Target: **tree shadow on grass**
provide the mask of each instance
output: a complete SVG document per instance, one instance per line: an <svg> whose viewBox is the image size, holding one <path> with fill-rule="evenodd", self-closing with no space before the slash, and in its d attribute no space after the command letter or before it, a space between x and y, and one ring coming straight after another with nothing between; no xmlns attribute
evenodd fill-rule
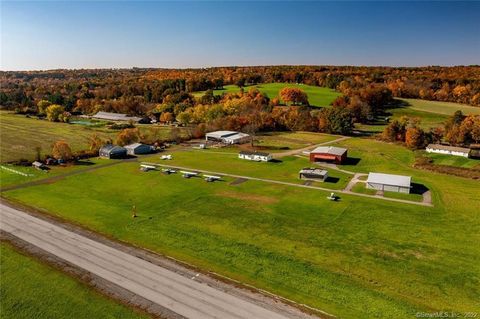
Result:
<svg viewBox="0 0 480 319"><path fill-rule="evenodd" d="M89 166L94 165L96 164L90 161L84 161L80 160L78 161L77 161L73 164L80 166Z"/></svg>
<svg viewBox="0 0 480 319"><path fill-rule="evenodd" d="M353 166L357 165L360 161L361 160L360 158L348 157L347 158L344 162L343 164L342 162L342 166Z"/></svg>

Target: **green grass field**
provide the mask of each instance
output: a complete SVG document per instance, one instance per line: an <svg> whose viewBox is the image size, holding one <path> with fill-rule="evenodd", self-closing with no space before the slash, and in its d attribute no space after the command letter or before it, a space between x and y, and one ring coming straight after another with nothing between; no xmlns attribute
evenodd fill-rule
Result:
<svg viewBox="0 0 480 319"><path fill-rule="evenodd" d="M424 112L428 112L450 116L448 115L453 115L455 111L460 110L466 115L472 114L473 115L480 115L480 107L477 107L458 103L446 102L435 101L431 101L416 99L408 99L402 98L401 100L407 103L411 109Z"/></svg>
<svg viewBox="0 0 480 319"><path fill-rule="evenodd" d="M73 318L77 319L106 318L148 318L148 316L134 311L105 297L78 281L52 268L18 252L8 243L0 242L1 276L0 297L0 318L30 319L35 318Z"/></svg>
<svg viewBox="0 0 480 319"><path fill-rule="evenodd" d="M158 171L140 172L137 163L124 163L66 178L53 183L2 193L8 198L46 210L52 214L75 222L118 239L136 244L186 261L208 270L217 272L345 318L412 318L417 311L476 311L480 306L480 281L479 246L474 244L480 240L478 201L480 190L478 181L413 169L414 153L400 146L366 139L353 138L336 144L348 147L350 156L360 159L356 165L343 165L345 169L357 172L371 171L412 175L414 182L423 184L431 190L435 207L424 207L342 194L339 203L326 200L329 192L252 181L230 186L231 177L222 182L208 183L199 178L185 179L178 174L167 176ZM293 169L303 165L296 158L279 163L282 169L257 163L235 161L234 155L211 153L211 160L207 160L208 151L173 152L174 159L165 163L190 165L194 168L211 168L227 172L274 176L285 180L293 178ZM130 216L130 209L135 203L140 216L134 220Z"/></svg>
<svg viewBox="0 0 480 319"><path fill-rule="evenodd" d="M451 166L467 168L480 168L480 159L475 159L467 158L459 156L454 156L441 154L429 153L422 151L421 150L420 154L433 160L434 164Z"/></svg>
<svg viewBox="0 0 480 319"><path fill-rule="evenodd" d="M303 90L307 93L310 105L319 107L323 107L328 106L341 94L329 88L323 87L312 86L300 84L286 83L267 83L265 84L261 84L250 86L244 88L246 91L252 87L258 88L262 92L266 94L271 99L279 96L279 92L282 88L286 87L299 88ZM226 93L235 93L239 92L240 88L235 85L226 85L223 90L214 90L214 94L219 95ZM200 97L204 94L204 91L200 92L195 92L193 96Z"/></svg>
<svg viewBox="0 0 480 319"><path fill-rule="evenodd" d="M93 127L77 124L55 123L44 120L40 120L19 115L3 111L0 111L0 122L1 126L0 133L0 162L7 162L22 159L33 160L36 155L35 147L40 146L42 156L51 153L52 144L59 139L63 139L68 142L73 151L78 151L88 149L88 140L94 133L104 139L111 138L114 140L119 131L109 129L102 127ZM159 127L153 128L145 125L141 125L140 130L145 133L150 132L156 132L158 137L164 137L168 135L169 131L169 127Z"/></svg>

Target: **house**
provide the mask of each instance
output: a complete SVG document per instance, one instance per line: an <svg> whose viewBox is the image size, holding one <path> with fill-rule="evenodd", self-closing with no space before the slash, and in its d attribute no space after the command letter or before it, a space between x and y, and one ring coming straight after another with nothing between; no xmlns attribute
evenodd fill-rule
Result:
<svg viewBox="0 0 480 319"><path fill-rule="evenodd" d="M470 152L471 150L469 148L457 147L447 145L435 144L430 144L426 147L426 151L429 153L436 153L450 155L466 157L468 158L470 156Z"/></svg>
<svg viewBox="0 0 480 319"><path fill-rule="evenodd" d="M128 121L139 122L143 119L139 117L128 116L127 114L118 113L104 112L98 112L98 113L92 116L92 118L97 119L111 121Z"/></svg>
<svg viewBox="0 0 480 319"><path fill-rule="evenodd" d="M248 142L250 139L250 135L244 133L232 131L213 131L215 132L210 132L205 135L205 137L206 141L210 141L219 142L226 144L240 144Z"/></svg>
<svg viewBox="0 0 480 319"><path fill-rule="evenodd" d="M411 177L409 176L396 175L379 173L369 173L366 183L366 188L373 189L381 191L385 191L405 193L410 193L411 185Z"/></svg>
<svg viewBox="0 0 480 319"><path fill-rule="evenodd" d="M126 157L127 155L127 151L128 150L123 147L110 144L105 144L99 151L99 156L103 158L115 159L122 158Z"/></svg>
<svg viewBox="0 0 480 319"><path fill-rule="evenodd" d="M272 160L272 155L268 153L261 152L241 151L238 156L241 159L243 159L255 161L263 161L267 162L271 160Z"/></svg>
<svg viewBox="0 0 480 319"><path fill-rule="evenodd" d="M347 149L345 148L329 146L320 146L311 151L309 156L311 162L324 161L328 162L332 162L336 164L341 164L345 162L347 158Z"/></svg>
<svg viewBox="0 0 480 319"><path fill-rule="evenodd" d="M37 168L35 169L43 170L47 168L46 165L45 166L42 162L36 161L35 160L32 164L32 167Z"/></svg>
<svg viewBox="0 0 480 319"><path fill-rule="evenodd" d="M134 143L129 145L127 145L123 147L127 150L127 154L130 155L147 154L151 153L153 149L152 146L144 144L138 143Z"/></svg>
<svg viewBox="0 0 480 319"><path fill-rule="evenodd" d="M328 171L317 168L303 168L303 169L299 171L299 177L300 179L318 181L324 182L328 177Z"/></svg>

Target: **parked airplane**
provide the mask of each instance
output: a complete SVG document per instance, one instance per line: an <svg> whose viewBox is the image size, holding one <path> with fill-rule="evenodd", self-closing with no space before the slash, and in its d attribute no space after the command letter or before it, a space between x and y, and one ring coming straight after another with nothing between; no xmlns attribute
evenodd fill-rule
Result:
<svg viewBox="0 0 480 319"><path fill-rule="evenodd" d="M220 180L222 178L219 176L209 175L205 175L204 173L203 177L205 177L205 181L210 182L212 182Z"/></svg>
<svg viewBox="0 0 480 319"><path fill-rule="evenodd" d="M199 174L195 172L185 171L180 171L183 175L184 178L190 178L198 175Z"/></svg>
<svg viewBox="0 0 480 319"><path fill-rule="evenodd" d="M176 173L177 171L173 169L165 168L166 169L162 169L162 172L169 175L169 174Z"/></svg>
<svg viewBox="0 0 480 319"><path fill-rule="evenodd" d="M172 159L172 155L162 155L160 158L163 160L171 160Z"/></svg>
<svg viewBox="0 0 480 319"><path fill-rule="evenodd" d="M140 170L143 171L147 172L147 171L151 170L155 170L156 168L156 166L144 164L141 164L140 166Z"/></svg>

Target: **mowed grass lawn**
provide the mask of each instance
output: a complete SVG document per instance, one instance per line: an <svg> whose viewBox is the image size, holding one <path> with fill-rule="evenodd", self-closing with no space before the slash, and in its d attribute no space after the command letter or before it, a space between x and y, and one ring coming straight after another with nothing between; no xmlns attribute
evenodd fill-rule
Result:
<svg viewBox="0 0 480 319"><path fill-rule="evenodd" d="M98 293L85 285L55 269L18 252L9 244L0 241L1 278L0 293L0 318L30 319L35 318L73 318L77 319L104 318L148 318L148 316L137 312L112 300Z"/></svg>
<svg viewBox="0 0 480 319"><path fill-rule="evenodd" d="M66 178L51 184L4 192L3 196L46 210L57 216L70 220L123 241L130 242L186 261L208 270L217 272L331 313L341 318L412 318L417 311L478 311L480 304L480 246L480 213L478 209L480 190L478 181L416 170L410 167L414 159L414 153L402 147L364 139L350 139L338 144L348 146L350 155L361 158L357 165L349 165L348 169L363 172L374 171L411 174L416 182L422 182L432 190L435 207L423 207L343 194L339 202L327 201L328 192L252 181L230 186L230 177L223 182L207 183L201 178L184 179L178 174L166 176L159 171L140 172L137 163L125 163ZM205 160L191 151L173 155L172 165L183 156L192 155L201 163ZM137 205L139 218L131 219L131 205ZM211 158L219 166L223 165L218 158Z"/></svg>
<svg viewBox="0 0 480 319"><path fill-rule="evenodd" d="M310 105L320 107L330 106L333 101L342 94L332 89L325 87L320 87L300 84L288 83L267 83L244 87L245 92L252 88L258 88L263 93L264 93L271 99L278 97L280 90L286 87L299 88L307 93ZM241 89L235 85L226 85L223 90L214 90L214 95L220 95L224 93L238 93ZM206 92L202 91L203 92L195 92L193 96L200 97Z"/></svg>
<svg viewBox="0 0 480 319"><path fill-rule="evenodd" d="M480 115L480 107L457 103L437 101L432 101L416 99L406 99L402 98L401 100L407 102L410 108L416 110L425 112L429 112L446 115L453 115L455 111L460 110L466 115Z"/></svg>
<svg viewBox="0 0 480 319"><path fill-rule="evenodd" d="M114 140L119 132L118 130L111 130L104 127L89 127L85 125L61 123L55 123L44 120L40 120L10 113L11 112L0 111L0 162L5 162L23 159L32 160L36 157L36 147L41 147L41 152L42 156L51 153L53 143L60 139L66 140L74 152L88 149L90 137L95 134L104 139L110 138ZM156 134L157 137L168 136L170 129L167 127L156 127L144 125L140 125L140 130L144 133Z"/></svg>
<svg viewBox="0 0 480 319"><path fill-rule="evenodd" d="M260 178L300 184L304 184L304 180L299 180L299 171L303 168L313 166L306 157L288 156L282 158L277 161L265 162L258 162L241 159L238 158L238 153L217 152L214 150L193 150L173 153L173 159L168 161L160 160L158 156L153 156L145 159L145 161L167 165L186 167L193 170L198 169L221 173ZM329 175L330 179L325 182L315 182L312 186L317 186L334 189L343 189L347 184L351 177L351 175L335 170L329 170Z"/></svg>
<svg viewBox="0 0 480 319"><path fill-rule="evenodd" d="M459 156L454 156L441 154L429 153L423 151L419 152L419 153L428 158L432 159L434 164L451 166L467 168L475 168L480 169L480 159L467 158Z"/></svg>

